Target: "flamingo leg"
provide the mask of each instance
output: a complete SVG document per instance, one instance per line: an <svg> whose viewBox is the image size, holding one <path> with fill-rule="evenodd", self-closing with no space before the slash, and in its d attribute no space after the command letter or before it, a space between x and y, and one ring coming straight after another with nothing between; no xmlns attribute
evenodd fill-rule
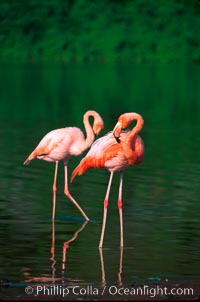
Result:
<svg viewBox="0 0 200 302"><path fill-rule="evenodd" d="M56 184L57 180L58 164L60 162L56 161L55 166L54 180L52 190L53 188L53 204L52 219L56 218L55 217L55 213L56 201L56 194L57 188Z"/></svg>
<svg viewBox="0 0 200 302"><path fill-rule="evenodd" d="M101 248L102 248L104 237L106 222L107 214L107 210L109 202L109 197L111 185L114 172L112 172L114 171L110 172L110 176L108 185L106 195L104 201L104 210L103 219L101 235L99 246Z"/></svg>
<svg viewBox="0 0 200 302"><path fill-rule="evenodd" d="M122 206L122 194L123 178L123 171L121 171L120 174L120 182L119 187L118 202L119 215L120 219L120 246L123 247L123 221Z"/></svg>
<svg viewBox="0 0 200 302"><path fill-rule="evenodd" d="M66 163L64 164L65 176L65 181L64 192L67 197L71 200L81 213L87 222L88 220L89 222L89 218L88 217L76 201L72 196L69 191L68 186L68 167Z"/></svg>

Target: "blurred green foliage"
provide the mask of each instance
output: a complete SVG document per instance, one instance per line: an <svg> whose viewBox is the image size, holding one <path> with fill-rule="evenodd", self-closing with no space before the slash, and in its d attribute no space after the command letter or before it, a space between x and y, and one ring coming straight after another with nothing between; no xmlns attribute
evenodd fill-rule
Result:
<svg viewBox="0 0 200 302"><path fill-rule="evenodd" d="M159 58L163 62L178 59L188 59L196 61L200 61L200 37L199 33L200 23L200 0L194 0L81 0L1 0L0 5L0 61L67 61L124 61L143 62Z"/></svg>

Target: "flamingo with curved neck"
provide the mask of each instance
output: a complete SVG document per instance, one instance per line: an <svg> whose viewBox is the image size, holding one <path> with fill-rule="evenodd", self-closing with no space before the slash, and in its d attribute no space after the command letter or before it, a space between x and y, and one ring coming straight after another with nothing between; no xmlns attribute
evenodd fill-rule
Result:
<svg viewBox="0 0 200 302"><path fill-rule="evenodd" d="M123 176L123 172L126 167L139 164L142 162L144 153L144 146L143 142L141 138L138 134L143 127L144 121L141 115L134 112L122 114L118 119L118 121L113 130L113 131L100 138L94 142L89 151L72 173L71 182L78 175L82 175L86 171L91 168L103 168L107 169L110 173L110 177L104 201L104 211L101 235L99 247L103 246L104 235L107 215L107 211L109 203L109 197L112 180L115 171L120 171L120 178L118 200L118 205L120 221L120 246L123 246L123 228L122 205L122 194ZM126 128L136 119L136 124L132 130L122 131Z"/></svg>
<svg viewBox="0 0 200 302"><path fill-rule="evenodd" d="M103 128L104 124L103 120L99 114L96 111L90 110L84 114L83 121L86 133L86 139L83 133L79 128L75 127L69 127L57 129L51 131L44 136L37 146L24 162L25 165L29 164L30 161L36 158L46 161L51 162L55 162L55 169L53 187L53 192L55 193L57 189L56 183L57 179L58 165L59 162L63 162L64 166L65 176L65 181L64 192L67 197L72 201L82 214L86 220L90 220L85 213L76 201L72 196L69 191L68 184L68 160L73 156L77 156L83 153L87 149L88 149L93 142L95 138ZM55 197L54 202L52 217L53 219L55 216ZM93 117L93 124L91 127L89 120L90 117Z"/></svg>

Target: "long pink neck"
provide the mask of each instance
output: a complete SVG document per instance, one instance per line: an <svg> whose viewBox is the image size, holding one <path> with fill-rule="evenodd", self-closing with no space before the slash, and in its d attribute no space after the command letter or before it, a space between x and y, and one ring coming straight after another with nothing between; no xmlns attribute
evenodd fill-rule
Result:
<svg viewBox="0 0 200 302"><path fill-rule="evenodd" d="M132 142L140 131L141 131L142 127L143 127L144 121L141 115L140 115L136 113L130 113L130 117L129 124L133 121L136 120L137 122L136 124L131 131L128 137L127 141L130 143L132 143Z"/></svg>
<svg viewBox="0 0 200 302"><path fill-rule="evenodd" d="M84 116L83 123L85 128L86 134L86 139L83 141L82 146L82 152L83 152L90 147L93 142L95 138L95 136L92 128L89 122L89 118L90 116L94 117L95 120L96 115L95 117L95 112L93 111L88 111Z"/></svg>

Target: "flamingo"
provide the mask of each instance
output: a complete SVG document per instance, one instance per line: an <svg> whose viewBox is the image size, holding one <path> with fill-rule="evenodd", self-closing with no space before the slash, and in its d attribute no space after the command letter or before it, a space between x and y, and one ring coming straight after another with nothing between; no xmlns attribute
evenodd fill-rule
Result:
<svg viewBox="0 0 200 302"><path fill-rule="evenodd" d="M36 158L46 161L51 162L55 162L55 169L53 185L53 194L54 192L52 219L54 219L55 215L55 207L56 199L55 199L57 187L56 186L58 167L58 162L63 162L64 166L65 181L64 188L64 194L71 200L81 213L85 219L85 220L89 221L88 217L70 193L68 186L68 160L73 156L77 156L81 154L90 147L94 140L96 135L103 129L104 125L103 119L101 117L96 111L90 110L84 114L83 121L86 133L86 138L84 138L84 134L79 128L75 127L69 127L57 129L51 131L44 136L37 146L24 162L25 165L29 165L30 161ZM89 118L93 116L93 126L90 125Z"/></svg>
<svg viewBox="0 0 200 302"><path fill-rule="evenodd" d="M90 168L105 168L110 172L110 176L104 201L104 210L102 228L99 246L101 248L103 244L109 200L109 196L114 172L119 171L120 173L120 177L118 199L118 206L120 221L120 246L123 247L123 228L122 205L122 197L123 175L124 169L129 166L140 164L143 160L144 150L144 146L143 141L138 134L143 127L144 121L141 115L133 112L120 115L117 123L112 131L95 141L92 145L89 151L76 168L72 171L71 183L77 175L81 175ZM123 131L134 120L138 121L132 130Z"/></svg>

